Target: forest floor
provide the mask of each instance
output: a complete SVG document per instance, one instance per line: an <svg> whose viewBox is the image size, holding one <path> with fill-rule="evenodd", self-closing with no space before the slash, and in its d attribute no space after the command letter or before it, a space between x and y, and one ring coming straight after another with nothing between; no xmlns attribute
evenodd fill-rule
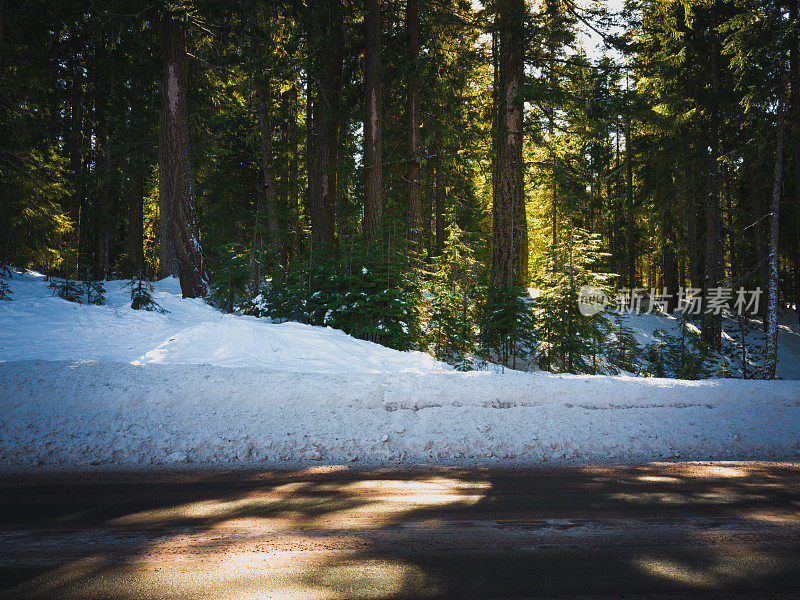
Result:
<svg viewBox="0 0 800 600"><path fill-rule="evenodd" d="M343 467L294 471L168 471L156 473L119 472L12 476L0 483L0 597L37 598L303 599L442 598L685 599L798 598L800 591L800 467L796 464L738 463L659 463L638 467L582 467L516 470L458 469L355 471Z"/></svg>
<svg viewBox="0 0 800 600"><path fill-rule="evenodd" d="M334 463L361 467L488 466L531 466L543 464L638 464L653 460L797 460L800 456L800 382L721 379L691 381L625 376L574 376L521 371L460 373L420 352L401 352L353 338L333 329L221 313L200 300L181 300L174 279L157 283L155 298L168 313L133 311L124 282L107 282L106 306L81 305L52 297L42 276L31 274L11 279L14 300L0 305L0 470L8 472L61 469L141 469L209 467L291 468ZM791 370L799 360L794 329L788 324L782 334L781 368Z"/></svg>

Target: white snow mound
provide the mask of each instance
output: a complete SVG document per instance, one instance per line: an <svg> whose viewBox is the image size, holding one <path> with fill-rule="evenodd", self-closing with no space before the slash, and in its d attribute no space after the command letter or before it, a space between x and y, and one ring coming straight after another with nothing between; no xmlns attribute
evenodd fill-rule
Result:
<svg viewBox="0 0 800 600"><path fill-rule="evenodd" d="M461 465L531 465L543 463L625 463L670 459L800 459L800 381L707 380L698 382L626 377L559 376L542 373L460 373L420 352L400 352L353 338L333 329L223 314L199 300L181 300L174 280L159 281L155 298L169 314L133 311L122 282L108 282L107 306L84 306L51 297L42 277L31 273L9 281L15 300L0 304L0 470L114 468L152 468L160 465L273 468L336 462L361 466L438 464Z"/></svg>

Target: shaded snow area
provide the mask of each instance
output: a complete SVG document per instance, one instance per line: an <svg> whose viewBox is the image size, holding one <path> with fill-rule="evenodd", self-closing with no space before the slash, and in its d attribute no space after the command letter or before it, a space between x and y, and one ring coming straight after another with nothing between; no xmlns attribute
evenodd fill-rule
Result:
<svg viewBox="0 0 800 600"><path fill-rule="evenodd" d="M545 463L625 463L669 459L800 459L800 381L709 380L696 382L649 378L573 376L519 373L457 372L421 353L397 352L330 329L223 314L197 300L181 300L174 279L157 283L155 299L169 314L130 310L128 292L122 282L107 282L107 306L84 306L51 297L42 277L28 274L9 281L15 300L0 304L0 469L7 471L60 468L151 468L160 466L281 467L347 462L355 466L476 465L531 465Z"/></svg>

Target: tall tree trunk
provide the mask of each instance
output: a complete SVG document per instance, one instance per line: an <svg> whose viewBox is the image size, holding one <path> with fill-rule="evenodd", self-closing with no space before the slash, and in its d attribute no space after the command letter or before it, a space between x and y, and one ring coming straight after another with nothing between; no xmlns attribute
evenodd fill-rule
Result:
<svg viewBox="0 0 800 600"><path fill-rule="evenodd" d="M307 62L306 69L305 104L305 122L306 130L305 153L306 191L304 200L305 204L305 214L310 217L317 192L315 190L317 183L317 178L315 174L315 156L314 145L315 129L313 124L314 112L314 99L316 92L316 87L312 73L314 72L314 60L313 55L310 55Z"/></svg>
<svg viewBox="0 0 800 600"><path fill-rule="evenodd" d="M80 66L78 59L74 57L72 72L72 86L70 116L69 163L68 168L73 188L69 203L68 213L74 229L71 239L74 245L74 250L78 250L79 244L81 211L84 201L83 159L84 141L83 128L84 124L83 113L84 96L83 91L83 70ZM75 265L74 258L70 257L69 264Z"/></svg>
<svg viewBox="0 0 800 600"><path fill-rule="evenodd" d="M131 161L130 187L128 191L126 243L132 274L141 277L145 277L144 232L144 213L143 209L145 180L147 172L147 167L144 154L144 147L136 149ZM135 140L139 135L143 136L147 126L143 103L133 101L130 106L131 122L131 133Z"/></svg>
<svg viewBox="0 0 800 600"><path fill-rule="evenodd" d="M767 307L766 312L767 322L765 342L765 378L774 380L777 364L777 349L778 273L779 214L782 175L783 147L785 124L784 114L785 92L782 91L778 103L776 153L772 188L769 236L768 274Z"/></svg>
<svg viewBox="0 0 800 600"><path fill-rule="evenodd" d="M107 104L112 87L110 79L111 75L110 64L107 49L107 35L102 35L98 41L95 58L96 62L95 95L95 157L94 166L97 185L93 214L93 270L95 278L103 280L108 277L108 255L111 175L110 162L110 142Z"/></svg>
<svg viewBox="0 0 800 600"><path fill-rule="evenodd" d="M524 79L523 27L526 7L524 0L503 0L498 3L499 35L498 109L497 118L498 133L495 169L497 180L493 205L493 237L491 282L493 287L500 289L522 284L527 276L527 264L523 264L522 244L528 241L523 239L522 221L525 217L522 152L523 132L523 117L522 94Z"/></svg>
<svg viewBox="0 0 800 600"><path fill-rule="evenodd" d="M790 112L791 118L791 151L793 204L795 209L796 240L795 253L795 308L800 323L800 47L800 36L796 35L790 40L790 64L791 98ZM796 32L798 25L798 6L800 0L790 0L790 21L795 27Z"/></svg>
<svg viewBox="0 0 800 600"><path fill-rule="evenodd" d="M365 0L365 97L364 148L365 180L364 233L370 240L379 234L382 216L382 174L381 99L380 16L378 0Z"/></svg>
<svg viewBox="0 0 800 600"><path fill-rule="evenodd" d="M442 161L440 159L436 161L434 181L434 203L435 235L435 256L441 256L447 238L445 215L445 174Z"/></svg>
<svg viewBox="0 0 800 600"><path fill-rule="evenodd" d="M636 285L636 270L634 201L633 176L632 162L633 144L630 117L626 115L624 120L625 152L626 192L626 250L625 254L626 260L626 283L627 287L632 288Z"/></svg>
<svg viewBox="0 0 800 600"><path fill-rule="evenodd" d="M406 177L408 186L407 191L410 232L410 237L413 242L419 243L422 226L421 189L420 183L421 171L419 113L420 94L418 74L419 36L419 25L417 0L407 0L405 16L406 40L408 63L406 95L406 117L407 121L406 140L408 161Z"/></svg>
<svg viewBox="0 0 800 600"><path fill-rule="evenodd" d="M275 268L283 254L283 250L278 218L278 204L276 178L274 163L274 157L272 149L272 128L264 83L257 83L256 89L258 104L258 114L260 138L261 162L262 175L265 193L265 202L268 242L272 259L270 267L274 275L280 271Z"/></svg>
<svg viewBox="0 0 800 600"><path fill-rule="evenodd" d="M320 45L315 57L313 75L317 82L313 105L313 119L314 137L312 145L314 160L313 174L315 181L312 187L311 212L312 240L316 251L323 248L332 249L335 237L335 209L337 185L340 101L342 81L343 51L342 9L340 0L316 0L314 7L315 17L320 29Z"/></svg>
<svg viewBox="0 0 800 600"><path fill-rule="evenodd" d="M679 283L678 263L675 251L675 231L673 223L674 217L671 205L668 204L664 219L663 254L662 259L663 287L665 287L668 295L666 308L668 313L672 313L675 309Z"/></svg>
<svg viewBox="0 0 800 600"><path fill-rule="evenodd" d="M755 251L757 286L763 290L767 289L767 252L764 244L765 236L765 228L762 192L755 152L751 150L746 153L745 171L747 180L750 218L749 229L751 236L751 243ZM761 308L764 317L763 326L766 329L766 314Z"/></svg>
<svg viewBox="0 0 800 600"><path fill-rule="evenodd" d="M141 157L135 157L128 197L128 222L126 242L132 273L140 278L145 276L145 264L143 231L144 227L143 210L145 167Z"/></svg>
<svg viewBox="0 0 800 600"><path fill-rule="evenodd" d="M710 159L708 181L708 190L705 201L705 212L706 226L703 297L708 298L709 290L719 286L722 271L720 189L719 164L719 151L720 139L718 94L719 96L719 64L720 52L718 40L714 40L712 44L711 67L711 104L709 108L710 129L709 134ZM702 317L702 338L713 349L718 351L721 346L721 315L709 313L704 310ZM712 17L712 24L716 24L716 17Z"/></svg>
<svg viewBox="0 0 800 600"><path fill-rule="evenodd" d="M187 95L187 73L184 24L177 16L168 12L162 15L160 25L161 58L162 62L161 101L159 124L159 180L161 235L162 246L166 241L167 250L165 267L169 269L172 256L176 264L183 297L192 298L203 296L207 290L207 275L204 257L198 235L191 197L192 191L190 167Z"/></svg>
<svg viewBox="0 0 800 600"><path fill-rule="evenodd" d="M286 132L287 162L285 198L283 205L285 216L284 254L283 259L284 266L288 266L288 261L295 256L298 251L300 236L299 213L298 158L298 128L297 124L298 110L298 94L297 87L293 86L282 94L282 108L285 116Z"/></svg>

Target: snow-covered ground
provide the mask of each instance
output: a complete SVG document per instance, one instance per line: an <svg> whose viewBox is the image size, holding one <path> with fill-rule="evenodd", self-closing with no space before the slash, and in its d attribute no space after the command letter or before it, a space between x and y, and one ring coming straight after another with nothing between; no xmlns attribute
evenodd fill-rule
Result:
<svg viewBox="0 0 800 600"><path fill-rule="evenodd" d="M478 464L525 465L559 462L636 462L667 459L800 459L800 381L676 380L624 377L561 376L542 373L459 373L423 354L399 352L349 337L340 331L291 323L275 324L252 317L225 315L197 300L181 300L174 279L158 283L155 298L168 314L130 310L128 293L122 282L108 282L107 306L85 306L51 297L43 278L32 274L9 280L15 301L0 304L0 469L61 468L148 468L159 465L288 467L333 462L360 465ZM782 373L797 372L797 355L783 351ZM643 336L657 327L643 321L638 333ZM788 328L781 336L796 335Z"/></svg>
<svg viewBox="0 0 800 600"><path fill-rule="evenodd" d="M199 299L181 299L177 279L171 278L155 283L154 298L167 314L130 309L130 292L124 281L106 281L106 305L100 306L73 303L51 295L43 276L32 274L6 280L13 293L13 301L0 304L0 360L90 360L139 364L205 364L228 367L262 367L288 371L381 373L408 370L427 372L451 368L420 352L401 352L353 338L338 330L295 323L273 324L264 319L222 313Z"/></svg>

